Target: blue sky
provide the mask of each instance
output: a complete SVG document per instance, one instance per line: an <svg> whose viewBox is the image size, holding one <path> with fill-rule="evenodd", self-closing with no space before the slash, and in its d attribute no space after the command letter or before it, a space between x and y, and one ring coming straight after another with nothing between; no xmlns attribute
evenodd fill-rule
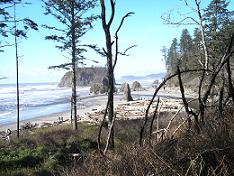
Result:
<svg viewBox="0 0 234 176"><path fill-rule="evenodd" d="M115 19L112 30L113 36L117 26L124 15L131 11L136 13L127 19L119 34L119 46L122 51L132 45L138 45L137 47L132 49L129 57L119 57L115 72L117 78L124 75L144 75L161 72L165 70L162 54L160 50L163 46L169 47L173 38L180 37L182 29L186 27L189 28L192 34L192 29L196 26L183 26L179 27L164 25L161 16L168 11L172 11L176 20L181 18L177 12L186 13L190 10L182 5L184 4L179 0L166 0L162 1L156 0L117 0L116 13ZM39 32L33 31L28 32L29 39L25 40L21 40L19 44L20 62L20 82L58 82L66 71L62 70L48 70L47 68L52 65L57 65L68 61L67 58L63 57L61 52L55 48L53 42L44 40L45 36L52 33L40 27ZM15 82L15 58L14 47L7 47L3 53L0 53L0 77L5 75L8 79L0 81L0 84ZM43 15L43 8L40 0L32 0L33 4L22 8L18 8L17 14L20 16L28 17L36 21L39 25L46 24L54 24L58 23L53 18ZM94 22L94 29L89 32L82 40L84 44L97 44L101 47L104 47L104 34L101 25L101 21ZM106 63L106 59L100 57L92 52L87 53L87 58L99 61L99 64L95 64L87 60L87 65L102 66ZM202 1L203 5L208 3L211 1L206 0ZM96 8L95 13L100 13L100 7ZM12 43L13 41L10 37L7 42Z"/></svg>

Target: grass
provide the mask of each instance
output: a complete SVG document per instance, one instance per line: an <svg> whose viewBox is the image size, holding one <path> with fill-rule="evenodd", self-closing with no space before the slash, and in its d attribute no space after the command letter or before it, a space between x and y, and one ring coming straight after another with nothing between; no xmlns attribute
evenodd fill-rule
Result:
<svg viewBox="0 0 234 176"><path fill-rule="evenodd" d="M173 139L167 138L159 142L154 141L152 146L145 145L144 147L139 147L138 143L139 137L139 129L142 124L142 119L116 121L115 126L115 135L116 149L109 151L105 157L98 153L96 140L98 129L98 125L92 125L85 123L79 123L79 131L73 131L70 126L61 126L48 128L38 129L31 134L26 131L22 133L20 139L13 136L11 145L7 146L3 143L0 143L0 175L19 175L27 176L36 175L41 175L46 176L55 175L64 176L109 175L178 175L225 176L233 174L234 166L234 116L232 110L227 110L223 116L222 120L214 118L216 114L210 114L206 118L206 125L203 129L201 135L191 131L188 133L186 129L179 132L175 135ZM71 157L71 153L81 153L85 155L76 161ZM107 133L104 129L101 141L105 142L104 138ZM166 123L165 117L160 125L164 127Z"/></svg>

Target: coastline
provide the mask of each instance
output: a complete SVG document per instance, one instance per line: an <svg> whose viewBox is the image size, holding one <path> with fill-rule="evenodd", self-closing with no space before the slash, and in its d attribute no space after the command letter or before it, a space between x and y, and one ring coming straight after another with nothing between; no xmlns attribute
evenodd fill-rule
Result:
<svg viewBox="0 0 234 176"><path fill-rule="evenodd" d="M78 117L79 121L87 121L91 122L93 119L89 118L90 114L100 113L101 111L105 109L107 100L107 95L92 95L88 96L82 97L78 100L80 100L80 107L78 107ZM63 121L65 121L65 123L70 123L70 109L69 111L65 111L36 117L29 119L20 121L20 126L25 124L26 123L30 122L32 124L38 124L39 127L44 124L50 124L52 125L59 121L59 117L63 117ZM144 102L152 98L153 95L155 90L154 88L151 88L146 90L140 91L136 91L132 92L134 99L140 100ZM169 88L171 89L161 90L159 91L158 96L164 98L174 100L172 99L176 100L180 99L180 93L178 90ZM128 103L130 103L123 100L123 93L119 93L114 95L115 103L114 101L115 108L119 105ZM8 129L15 130L16 130L16 121L15 123L1 124L0 125L0 131L4 131ZM187 98L192 97L192 93L191 92L187 92Z"/></svg>
<svg viewBox="0 0 234 176"><path fill-rule="evenodd" d="M80 107L78 107L78 114L81 118L82 117L86 116L86 113L95 110L99 110L99 111L105 108L107 100L107 95L92 95L88 96L82 97L80 99ZM63 120L69 122L70 124L70 110L68 111L66 111L49 114L31 118L32 119L22 120L20 122L20 126L25 124L26 123L30 122L32 124L36 124L40 125L44 123L49 123L53 124L53 123L58 121L59 119L59 117L63 117ZM0 131L4 131L8 129L15 130L16 130L16 122L11 122L13 123L0 124ZM123 101L122 100L123 94L118 94L116 95L115 96L115 103L116 105Z"/></svg>

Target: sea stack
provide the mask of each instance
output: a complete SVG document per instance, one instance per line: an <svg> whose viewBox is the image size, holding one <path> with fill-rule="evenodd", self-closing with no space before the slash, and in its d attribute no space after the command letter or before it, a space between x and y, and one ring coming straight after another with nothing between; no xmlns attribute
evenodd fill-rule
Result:
<svg viewBox="0 0 234 176"><path fill-rule="evenodd" d="M124 100L129 101L133 101L133 99L131 95L131 90L128 83L125 83L124 92Z"/></svg>

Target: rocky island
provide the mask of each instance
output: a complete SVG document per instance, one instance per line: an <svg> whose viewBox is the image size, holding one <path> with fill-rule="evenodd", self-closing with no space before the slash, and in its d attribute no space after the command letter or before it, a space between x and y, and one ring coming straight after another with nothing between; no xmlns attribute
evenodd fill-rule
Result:
<svg viewBox="0 0 234 176"><path fill-rule="evenodd" d="M105 77L106 73L106 68L104 67L86 67L84 68L79 68L77 71L77 86L90 86L95 83L99 83L102 82L104 77ZM59 84L57 85L60 87L71 87L72 85L72 71L68 71L62 78Z"/></svg>

